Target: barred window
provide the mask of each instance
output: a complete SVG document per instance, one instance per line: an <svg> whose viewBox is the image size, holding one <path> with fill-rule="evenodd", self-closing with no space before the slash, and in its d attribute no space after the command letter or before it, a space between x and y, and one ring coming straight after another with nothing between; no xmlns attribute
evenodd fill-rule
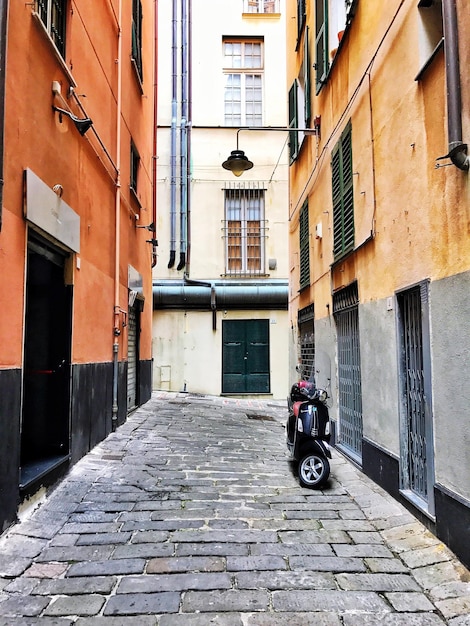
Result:
<svg viewBox="0 0 470 626"><path fill-rule="evenodd" d="M68 0L36 0L35 9L61 56L65 59L66 14Z"/></svg>
<svg viewBox="0 0 470 626"><path fill-rule="evenodd" d="M225 189L225 212L224 233L226 244L226 275L258 275L264 273L265 254L264 190L253 186L248 188L235 186Z"/></svg>

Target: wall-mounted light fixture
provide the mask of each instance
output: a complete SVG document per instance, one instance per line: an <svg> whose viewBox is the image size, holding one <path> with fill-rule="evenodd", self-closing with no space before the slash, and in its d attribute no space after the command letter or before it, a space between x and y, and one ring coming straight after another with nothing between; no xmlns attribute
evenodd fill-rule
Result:
<svg viewBox="0 0 470 626"><path fill-rule="evenodd" d="M71 112L53 105L52 108L55 111L59 113L59 121L62 122L62 115L65 115L70 118L79 132L82 136L90 129L93 123L89 117L81 119L72 114Z"/></svg>
<svg viewBox="0 0 470 626"><path fill-rule="evenodd" d="M273 131L282 132L302 132L306 135L320 135L320 116L316 116L315 121L314 128L280 127L242 127L237 130L236 141L236 150L231 151L230 156L222 164L223 168L232 172L235 176L239 177L246 171L253 167L253 162L249 160L243 151L239 149L239 133L242 131L258 131L269 132Z"/></svg>

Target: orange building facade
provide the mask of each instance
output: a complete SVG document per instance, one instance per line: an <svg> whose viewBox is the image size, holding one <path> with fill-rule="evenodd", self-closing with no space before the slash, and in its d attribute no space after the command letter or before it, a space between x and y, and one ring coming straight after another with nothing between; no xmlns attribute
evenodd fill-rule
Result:
<svg viewBox="0 0 470 626"><path fill-rule="evenodd" d="M470 521L470 458L468 369L470 349L470 258L469 235L470 193L467 146L470 136L470 83L469 6L464 0L395 0L381 4L357 0L288 0L287 40L289 108L290 126L315 128L315 136L291 133L290 200L290 323L297 333L291 347L291 375L299 361L307 375L321 372L329 382L336 446L426 523L466 562L470 564L470 549L465 539Z"/></svg>
<svg viewBox="0 0 470 626"><path fill-rule="evenodd" d="M14 522L23 503L43 490L124 420L129 412L149 398L151 391L151 268L155 261L154 136L156 0L38 0L32 3L0 2L1 90L3 141L0 166L3 185L0 209L0 480L0 532Z"/></svg>

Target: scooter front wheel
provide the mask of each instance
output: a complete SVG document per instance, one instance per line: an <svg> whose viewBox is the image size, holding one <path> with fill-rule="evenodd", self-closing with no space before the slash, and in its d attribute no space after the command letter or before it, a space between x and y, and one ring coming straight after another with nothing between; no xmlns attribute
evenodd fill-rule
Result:
<svg viewBox="0 0 470 626"><path fill-rule="evenodd" d="M318 488L324 485L328 479L330 472L330 465L327 458L315 452L311 452L303 456L298 465L298 473L300 484L304 487L313 489Z"/></svg>

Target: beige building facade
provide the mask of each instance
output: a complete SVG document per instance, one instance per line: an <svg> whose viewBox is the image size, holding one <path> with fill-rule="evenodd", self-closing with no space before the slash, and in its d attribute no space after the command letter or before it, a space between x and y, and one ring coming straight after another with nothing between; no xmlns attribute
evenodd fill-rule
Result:
<svg viewBox="0 0 470 626"><path fill-rule="evenodd" d="M198 393L286 398L288 388L288 350L290 330L288 324L288 133L251 130L247 128L285 127L287 118L285 50L286 13L283 0L238 0L179 0L160 4L158 46L159 75L157 188L159 259L153 273L153 347L154 361L153 388ZM256 166L239 178L221 165L238 146ZM208 29L206 16L210 15L211 25Z"/></svg>
<svg viewBox="0 0 470 626"><path fill-rule="evenodd" d="M290 317L296 336L291 346L291 369L299 359L315 371L328 362L336 445L366 473L404 503L436 532L468 565L470 557L466 536L470 519L470 462L468 369L470 346L469 162L466 145L470 137L469 6L464 0L399 0L382 3L336 0L287 0L287 13L297 17L287 22L289 120L305 122L319 131L314 137L298 136L291 144L290 191Z"/></svg>

